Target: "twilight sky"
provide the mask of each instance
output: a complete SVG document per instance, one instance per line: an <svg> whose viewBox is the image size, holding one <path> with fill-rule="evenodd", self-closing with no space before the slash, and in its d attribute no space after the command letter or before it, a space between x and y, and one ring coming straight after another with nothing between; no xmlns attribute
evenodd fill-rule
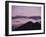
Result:
<svg viewBox="0 0 46 37"><path fill-rule="evenodd" d="M12 16L18 16L16 15L21 16L41 16L41 7L37 7L29 6L14 6L16 5L12 6Z"/></svg>
<svg viewBox="0 0 46 37"><path fill-rule="evenodd" d="M41 16L41 7L37 7L29 6L14 6L16 5L12 6L12 17L17 16ZM16 19L12 20L12 25L16 27L18 27L30 21L32 21L34 23L41 21L41 19L36 20L32 19L31 19L19 18L21 19Z"/></svg>

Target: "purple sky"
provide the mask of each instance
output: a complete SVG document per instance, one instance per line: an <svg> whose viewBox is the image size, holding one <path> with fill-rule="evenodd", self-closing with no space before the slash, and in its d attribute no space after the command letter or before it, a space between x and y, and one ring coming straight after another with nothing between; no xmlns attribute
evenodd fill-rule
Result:
<svg viewBox="0 0 46 37"><path fill-rule="evenodd" d="M16 5L12 6L12 17L17 16L41 16L41 7L35 7L31 6L33 7L29 6L14 6ZM21 19L16 19L12 20L12 25L18 27L30 21L32 21L34 23L41 21L41 19L37 20L31 19L19 18Z"/></svg>
<svg viewBox="0 0 46 37"><path fill-rule="evenodd" d="M41 7L37 7L29 6L14 6L16 5L12 6L12 16L18 16L16 15L20 16L18 15L23 16L41 16Z"/></svg>

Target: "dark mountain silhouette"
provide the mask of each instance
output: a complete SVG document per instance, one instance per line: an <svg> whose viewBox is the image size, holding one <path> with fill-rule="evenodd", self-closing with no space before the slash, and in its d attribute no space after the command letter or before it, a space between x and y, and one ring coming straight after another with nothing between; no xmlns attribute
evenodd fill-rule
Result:
<svg viewBox="0 0 46 37"><path fill-rule="evenodd" d="M28 19L26 18L31 19L37 19L35 20L40 19L42 18L39 16L28 16L30 17L26 16L16 16L12 17L12 19L23 18Z"/></svg>
<svg viewBox="0 0 46 37"><path fill-rule="evenodd" d="M12 19L23 18L27 18L27 16L16 16L12 17Z"/></svg>
<svg viewBox="0 0 46 37"><path fill-rule="evenodd" d="M39 16L33 16L28 18L31 19L31 18L37 20L37 19L41 19L41 17Z"/></svg>
<svg viewBox="0 0 46 37"><path fill-rule="evenodd" d="M34 23L30 21L26 23L16 29L17 28L13 29L12 30L12 31L21 30L37 30L41 29L41 24L37 22L35 23Z"/></svg>

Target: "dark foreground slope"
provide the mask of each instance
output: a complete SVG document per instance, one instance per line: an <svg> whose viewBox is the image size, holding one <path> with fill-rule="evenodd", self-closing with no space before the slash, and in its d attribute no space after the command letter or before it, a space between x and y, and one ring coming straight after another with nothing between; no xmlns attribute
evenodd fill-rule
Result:
<svg viewBox="0 0 46 37"><path fill-rule="evenodd" d="M12 30L12 31L21 30L37 30L41 29L41 24L37 22L35 23L33 23L30 21L24 24L18 28L16 29L17 28L13 29Z"/></svg>

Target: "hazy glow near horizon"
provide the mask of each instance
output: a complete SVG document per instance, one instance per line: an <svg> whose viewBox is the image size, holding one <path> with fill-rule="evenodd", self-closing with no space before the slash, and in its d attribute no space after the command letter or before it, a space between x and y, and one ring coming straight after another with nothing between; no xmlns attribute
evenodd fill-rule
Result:
<svg viewBox="0 0 46 37"><path fill-rule="evenodd" d="M16 15L25 16L41 16L41 7L37 7L29 6L12 6L12 16L18 16Z"/></svg>

